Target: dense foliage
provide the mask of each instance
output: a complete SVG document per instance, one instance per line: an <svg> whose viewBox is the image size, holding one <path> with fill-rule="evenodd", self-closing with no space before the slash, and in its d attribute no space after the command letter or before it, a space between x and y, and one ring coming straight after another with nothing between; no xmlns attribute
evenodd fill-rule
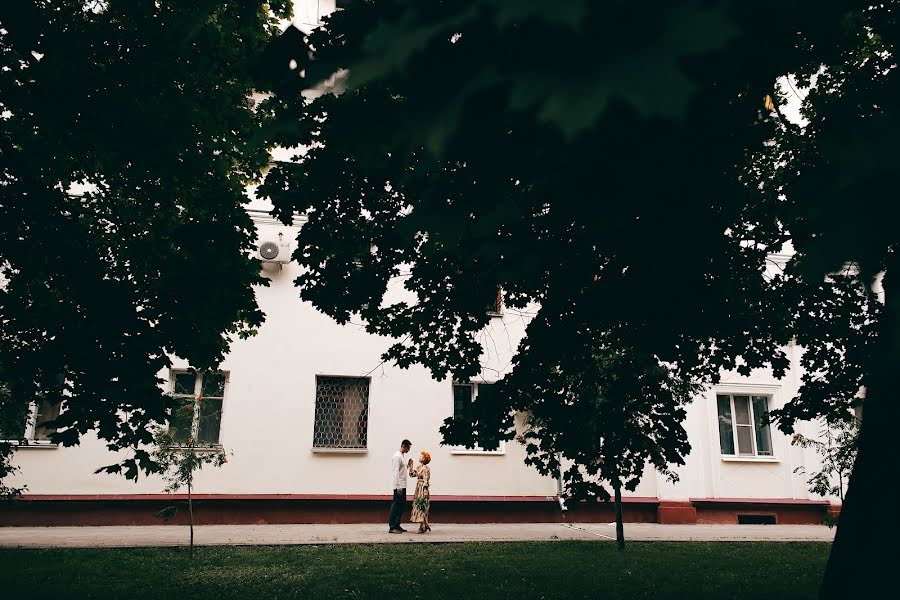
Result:
<svg viewBox="0 0 900 600"><path fill-rule="evenodd" d="M261 323L251 285L263 283L250 253L256 230L243 208L245 184L256 179L269 156L260 134L261 118L249 104L260 54L276 29L277 18L290 12L288 2L211 1L196 2L45 0L13 0L0 3L0 305L0 368L9 399L0 406L16 415L23 404L39 398L64 405L53 440L66 445L76 444L82 434L93 429L113 450L132 449L110 468L135 478L139 470L153 467L148 453L138 445L151 443L150 423L164 421L170 408L157 375L175 354L200 367L220 361L234 334ZM6 458L11 449L8 444L0 449Z"/></svg>
<svg viewBox="0 0 900 600"><path fill-rule="evenodd" d="M511 436L509 409L539 409L552 416L597 410L598 397L626 407L629 396L563 391L566 375L587 380L593 368L627 357L666 368L677 382L713 383L722 368L745 373L764 365L783 375L789 342L801 343L806 372L800 394L774 416L788 433L797 418L841 419L858 403L860 387L875 388L893 350L891 311L879 308L874 274L890 268L897 217L883 195L894 175L890 142L894 137L896 2L746 2L542 3L487 0L418 3L360 0L308 37L314 59L304 66L312 84L335 72L342 77L343 92L306 103L298 93L282 93L275 109L280 142L306 149L297 163L276 166L263 188L284 218L297 209L310 216L300 235L301 296L342 322L358 312L371 331L397 339L386 356L401 365L424 363L437 377L472 378L481 370L477 332L486 326L485 301L499 285L506 305L516 311L540 305L517 355L515 368L491 397L493 411L474 410L467 423L448 421L446 439ZM573 452L584 423L557 417L552 428L537 428L529 459L545 471L554 468L560 452ZM669 462L684 452L677 394L666 394L662 414L674 417L666 436L649 436ZM818 74L815 90L804 99L805 129L783 118L785 74L806 86ZM408 270L405 286L417 296L416 303L383 302L387 284ZM767 267L767 256L791 241L795 252L781 273ZM635 448L652 430L638 426L626 433L617 421L613 431L624 434ZM601 444L575 460L590 469L601 463ZM570 493L603 493L570 476ZM529 407L522 393L539 389L541 397ZM650 401L639 409L641 418L660 409Z"/></svg>
<svg viewBox="0 0 900 600"><path fill-rule="evenodd" d="M565 2L555 6L492 1L413 3L386 1L357 3L308 37L315 56L307 71L324 75L347 67L346 91L307 103L299 93L283 93L273 108L279 142L307 149L297 162L274 166L262 188L285 219L297 210L310 216L299 237L298 259L306 269L298 281L302 296L342 323L358 312L370 331L397 339L385 356L401 365L423 363L437 376L464 380L481 375L479 333L491 318L483 309L499 285L508 310L540 306L514 361L514 369L469 423L451 419L444 431L449 442L512 437L510 409L541 414L528 460L547 473L556 470L559 459L576 461L566 478L573 497L609 495L577 473L583 466L594 474L625 448L642 449L630 468L600 478L619 483L639 478L646 460L664 472L690 448L681 424L691 385L714 382L723 368L747 373L764 365L784 373L792 312L774 310L766 258L789 238L769 198L749 185L773 170L756 156L777 133L779 121L763 100L775 92L775 80L799 52L794 31L801 15L794 6L775 20L741 3L657 3L653 7ZM594 418L617 443L578 447L585 413L595 413L601 397L623 415L640 413L640 420ZM383 302L388 283L408 271L404 286L416 294L416 302ZM632 390L614 393L613 372L625 364ZM758 44L765 37L781 60L757 60ZM836 28L841 12L824 11L820 29Z"/></svg>
<svg viewBox="0 0 900 600"><path fill-rule="evenodd" d="M472 379L481 372L479 333L491 318L484 309L500 288L506 310L538 309L511 372L471 417L447 422L446 439L481 441L511 438L510 410L531 412L529 460L546 472L569 459L568 489L574 497L605 495L585 474L627 486L648 463L664 471L688 450L681 421L691 386L714 382L723 368L744 373L767 365L779 376L789 364L784 349L792 339L804 348L804 388L776 417L787 432L796 418L842 419L866 387L865 418L826 588L837 595L848 585L841 572L874 582L890 569L877 549L886 532L866 503L900 495L889 470L891 424L899 421L892 376L900 357L900 315L893 141L898 135L897 2L651 0L645 3L496 0L356 0L305 40L292 28L267 47L284 2L53 2L16 0L0 4L0 271L1 407L8 417L36 398L65 403L54 438L69 445L92 428L115 449L136 449L112 468L133 477L154 463L140 446L171 410L156 377L174 353L201 369L221 359L232 336L261 322L250 286L262 282L249 256L253 227L242 208L243 188L265 166L269 142L306 149L299 161L273 167L263 187L283 219L300 210L310 217L300 234L301 296L340 322L361 314L369 331L397 340L385 356L403 366L422 363L438 378ZM785 74L805 89L803 128L783 119ZM336 73L343 93L306 101L299 90ZM399 276L417 301L384 302L387 284ZM766 261L790 239L796 252L780 275ZM279 94L252 111L250 90L272 88Z"/></svg>

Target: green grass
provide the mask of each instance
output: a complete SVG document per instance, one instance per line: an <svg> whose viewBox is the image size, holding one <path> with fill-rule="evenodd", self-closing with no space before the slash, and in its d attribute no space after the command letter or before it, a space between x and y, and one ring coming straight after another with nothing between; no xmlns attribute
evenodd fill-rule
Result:
<svg viewBox="0 0 900 600"><path fill-rule="evenodd" d="M199 547L192 563L185 548L121 549L0 549L0 590L5 598L121 598L127 600L177 598L181 600L215 599L318 598L568 598L767 598L814 599L831 544L815 543L635 542L619 553L611 543L595 542L403 544L270 547Z"/></svg>

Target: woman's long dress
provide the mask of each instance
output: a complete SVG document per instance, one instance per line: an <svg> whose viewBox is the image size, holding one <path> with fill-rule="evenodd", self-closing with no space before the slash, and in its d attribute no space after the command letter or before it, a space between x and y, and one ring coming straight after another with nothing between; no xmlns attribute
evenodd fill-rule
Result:
<svg viewBox="0 0 900 600"><path fill-rule="evenodd" d="M417 469L412 470L410 474L418 478L414 495L413 506L411 521L418 523L428 522L428 516L430 509L430 494L429 490L430 482L430 468L426 465L420 464Z"/></svg>

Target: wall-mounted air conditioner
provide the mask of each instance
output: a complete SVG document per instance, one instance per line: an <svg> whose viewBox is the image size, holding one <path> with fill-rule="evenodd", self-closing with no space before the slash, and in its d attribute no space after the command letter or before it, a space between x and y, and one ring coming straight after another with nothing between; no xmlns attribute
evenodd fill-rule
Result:
<svg viewBox="0 0 900 600"><path fill-rule="evenodd" d="M274 263L285 264L291 262L291 256L292 252L289 243L278 239L274 240L264 240L259 243L256 255L258 259L265 263Z"/></svg>

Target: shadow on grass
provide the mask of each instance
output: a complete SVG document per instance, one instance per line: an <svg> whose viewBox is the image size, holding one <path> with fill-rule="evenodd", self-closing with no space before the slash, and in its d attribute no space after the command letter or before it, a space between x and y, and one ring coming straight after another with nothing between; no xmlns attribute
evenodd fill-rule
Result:
<svg viewBox="0 0 900 600"><path fill-rule="evenodd" d="M471 543L197 548L192 563L185 548L0 550L0 587L6 597L51 598L200 599L337 598L614 598L789 598L796 600L815 597L831 544L822 543L632 542L625 552L617 552L613 544L590 542L539 542L531 543Z"/></svg>

